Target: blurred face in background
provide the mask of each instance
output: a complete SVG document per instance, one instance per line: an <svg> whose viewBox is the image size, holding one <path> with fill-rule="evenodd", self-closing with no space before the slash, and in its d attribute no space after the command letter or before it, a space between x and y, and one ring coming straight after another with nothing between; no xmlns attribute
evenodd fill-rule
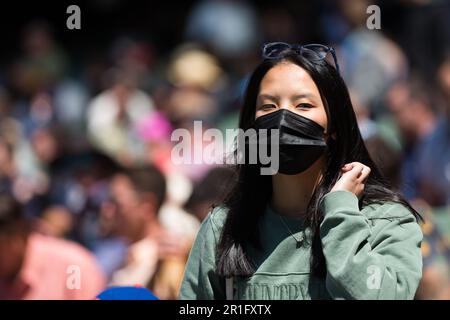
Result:
<svg viewBox="0 0 450 320"><path fill-rule="evenodd" d="M421 137L427 134L433 129L435 116L431 106L431 102L427 101L425 93L415 92L421 89L407 83L397 83L387 92L387 104L405 143L410 144L416 143Z"/></svg>
<svg viewBox="0 0 450 320"><path fill-rule="evenodd" d="M48 130L44 129L38 129L33 133L32 138L32 144L33 150L38 158L44 163L49 163L57 157L58 153L58 142L56 138L52 132Z"/></svg>
<svg viewBox="0 0 450 320"><path fill-rule="evenodd" d="M389 91L387 95L387 104L400 131L403 138L407 143L416 140L416 128L417 114L413 104L410 98L410 93L409 88L406 83L398 83L393 86Z"/></svg>
<svg viewBox="0 0 450 320"><path fill-rule="evenodd" d="M155 214L153 210L151 201L145 196L139 194L135 189L129 177L123 174L118 174L112 179L111 186L111 196L116 206L117 230L119 234L129 239L133 242L141 239L146 236L147 226L154 220Z"/></svg>

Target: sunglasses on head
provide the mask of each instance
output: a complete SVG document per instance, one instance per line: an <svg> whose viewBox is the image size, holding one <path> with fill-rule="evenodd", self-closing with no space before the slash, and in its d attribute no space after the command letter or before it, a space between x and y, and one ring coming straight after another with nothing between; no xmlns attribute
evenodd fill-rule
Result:
<svg viewBox="0 0 450 320"><path fill-rule="evenodd" d="M334 48L320 44L308 44L304 45L294 44L290 44L282 42L272 42L264 44L262 51L262 55L263 59L278 59L283 57L287 54L293 51L310 61L319 61L324 60L329 52L332 55L336 69L339 74L339 66L337 62L336 54Z"/></svg>

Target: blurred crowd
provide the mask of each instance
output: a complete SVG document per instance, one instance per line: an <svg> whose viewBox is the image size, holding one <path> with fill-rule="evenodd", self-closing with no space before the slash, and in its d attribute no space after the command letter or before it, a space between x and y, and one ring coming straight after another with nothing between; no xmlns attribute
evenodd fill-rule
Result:
<svg viewBox="0 0 450 320"><path fill-rule="evenodd" d="M206 0L193 3L186 16L182 39L168 54L161 54L151 37L120 36L111 42L106 55L99 58L93 53L92 61L80 61L65 48L64 39L56 38L51 21L34 20L24 27L20 49L11 61L3 61L0 73L0 299L90 299L109 286L145 286L162 299L176 299L187 256L200 224L212 206L220 202L234 177L230 168L216 164L174 164L171 160L172 147L171 132L178 127L193 132L193 120L202 120L202 131L209 128L236 129L242 95L249 73L260 60L261 44L270 41L330 44L336 48L342 76L348 85L361 131L371 154L394 187L399 189L425 218L422 228L425 236L422 246L425 272L416 299L450 299L450 2L435 0L374 1L381 6L382 30L370 30L366 27L368 0L328 1L289 1L272 4L232 0ZM193 135L194 140L182 142L196 149L209 145L202 135Z"/></svg>

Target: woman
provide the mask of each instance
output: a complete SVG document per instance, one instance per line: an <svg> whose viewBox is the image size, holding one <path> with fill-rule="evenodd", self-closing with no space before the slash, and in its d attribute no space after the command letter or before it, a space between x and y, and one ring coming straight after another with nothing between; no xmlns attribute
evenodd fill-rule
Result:
<svg viewBox="0 0 450 320"><path fill-rule="evenodd" d="M274 175L261 175L259 166L244 164L237 165L237 182L222 206L214 208L202 225L190 254L181 288L180 299L412 299L421 278L422 262L420 247L422 235L418 222L419 215L399 194L391 190L370 158L359 131L347 88L339 74L337 62L332 48L320 45L290 45L282 43L271 43L263 48L264 61L254 71L249 81L239 123L241 129L279 129L279 171ZM331 54L334 59L334 66L325 59Z"/></svg>

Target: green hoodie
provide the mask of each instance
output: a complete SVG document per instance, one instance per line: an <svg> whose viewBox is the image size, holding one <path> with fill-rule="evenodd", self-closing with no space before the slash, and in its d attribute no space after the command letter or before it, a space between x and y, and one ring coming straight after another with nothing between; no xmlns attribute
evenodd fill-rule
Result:
<svg viewBox="0 0 450 320"><path fill-rule="evenodd" d="M310 229L303 229L301 221L279 216L268 207L259 224L261 239L261 249L248 248L248 253L256 268L255 273L250 277L233 278L233 299L413 299L422 274L422 260L420 248L422 233L419 225L410 211L400 204L389 202L382 204L369 205L360 210L358 206L358 198L352 193L345 191L335 191L325 195L320 204L324 214L324 219L320 227L320 233L327 269L326 277L322 279L311 276L310 271L311 248ZM227 297L225 279L216 273L216 248L226 216L226 209L222 207L213 210L204 221L195 241L188 260L180 293L180 299L223 299ZM306 239L300 247L296 243L305 234Z"/></svg>

